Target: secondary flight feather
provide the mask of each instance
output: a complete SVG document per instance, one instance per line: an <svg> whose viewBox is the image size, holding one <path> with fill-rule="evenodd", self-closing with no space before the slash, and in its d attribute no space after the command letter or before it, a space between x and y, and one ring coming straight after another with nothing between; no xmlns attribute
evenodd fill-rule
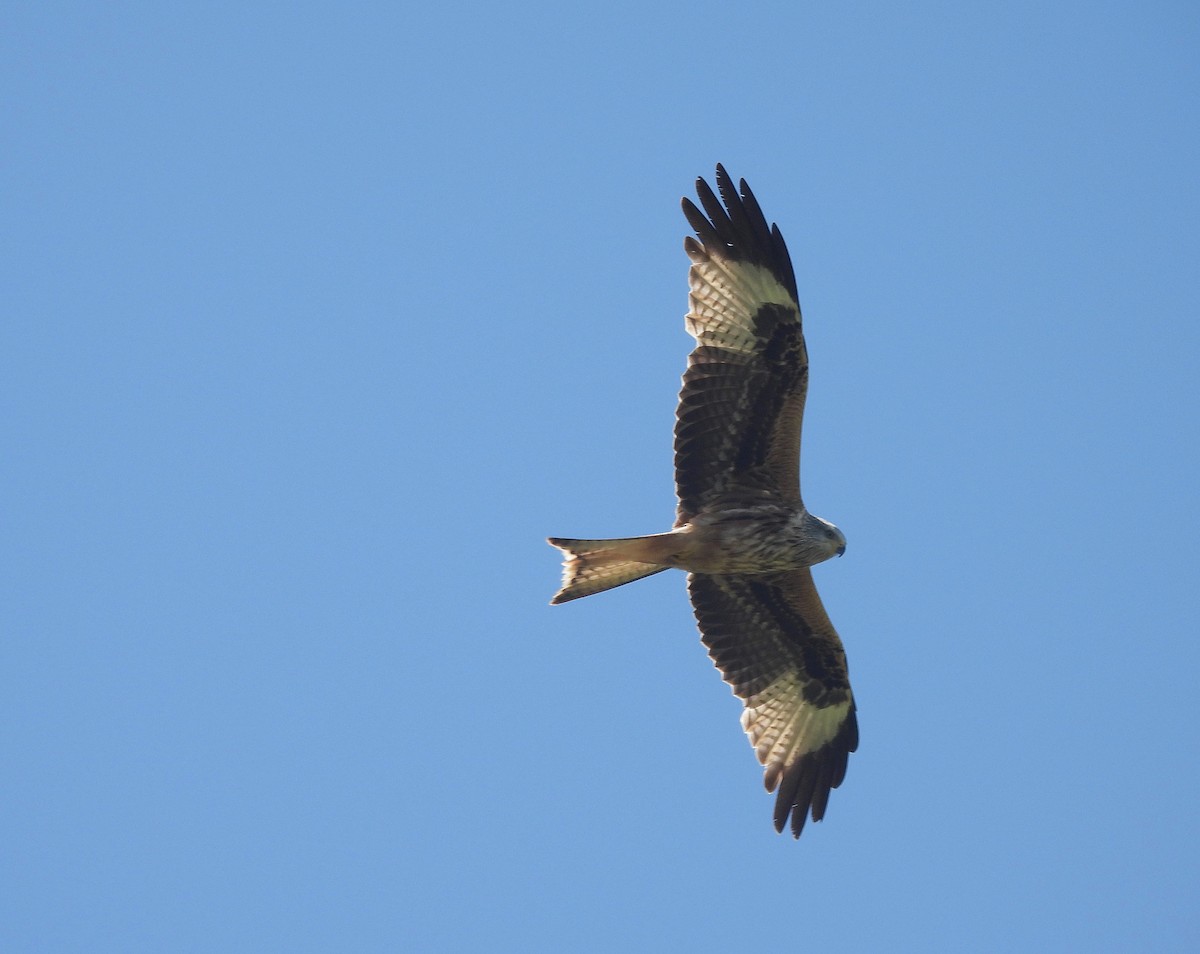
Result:
<svg viewBox="0 0 1200 954"><path fill-rule="evenodd" d="M858 741L856 710L842 644L820 601L809 567L844 552L845 539L838 527L807 512L801 497L799 475L800 433L808 382L808 360L792 263L779 228L768 223L744 179L736 187L722 165L716 167L717 194L700 178L696 184L699 206L684 198L683 211L696 236L685 237L684 248L690 260L687 330L697 341L683 378L675 430L675 477L678 505L674 527L666 533L619 539L548 539L565 554L563 584L552 603L568 602L674 567L688 572L688 590L703 642L719 671L745 705L741 722L763 767L766 790L776 793L775 827L799 837L807 818L822 820L831 790L840 785Z"/></svg>

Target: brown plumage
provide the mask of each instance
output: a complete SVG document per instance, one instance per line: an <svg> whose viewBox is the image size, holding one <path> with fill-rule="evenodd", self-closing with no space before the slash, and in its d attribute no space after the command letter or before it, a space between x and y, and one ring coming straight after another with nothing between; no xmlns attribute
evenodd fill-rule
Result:
<svg viewBox="0 0 1200 954"><path fill-rule="evenodd" d="M614 540L549 539L566 554L563 586L552 602L566 602L675 567L689 572L689 593L705 646L720 672L746 706L741 720L765 772L766 789L776 792L775 827L799 836L807 818L822 819L830 791L841 783L859 736L843 646L821 603L808 568L845 551L845 539L835 526L809 513L802 502L799 479L800 432L808 380L808 360L791 260L777 226L769 226L744 179L737 190L720 164L716 176L720 199L702 179L696 181L700 207L684 198L682 208L697 237L684 239L690 266L687 329L696 339L683 380L675 431L675 465L678 506L674 528L663 534Z"/></svg>

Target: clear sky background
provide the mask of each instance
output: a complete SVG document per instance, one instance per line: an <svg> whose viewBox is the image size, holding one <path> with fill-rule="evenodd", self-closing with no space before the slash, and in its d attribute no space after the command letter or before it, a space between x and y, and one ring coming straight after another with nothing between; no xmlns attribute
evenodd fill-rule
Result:
<svg viewBox="0 0 1200 954"><path fill-rule="evenodd" d="M1200 13L1194 3L692 3L631 4L11 4L0 40L3 130L3 581L0 609L0 919L6 951L1195 951L1200 945L1197 561ZM667 529L673 516L670 430L687 350L683 196L719 161L751 184L794 256L813 367L802 467L806 501L847 533L848 554L815 571L826 605L847 644L863 739L825 820L796 841L778 835L735 701L702 650L679 573L550 608L561 570L545 535L623 535Z"/></svg>

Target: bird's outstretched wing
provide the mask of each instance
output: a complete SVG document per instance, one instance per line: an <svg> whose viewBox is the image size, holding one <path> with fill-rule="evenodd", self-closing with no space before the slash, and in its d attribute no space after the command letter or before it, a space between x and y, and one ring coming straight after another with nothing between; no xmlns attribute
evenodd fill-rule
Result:
<svg viewBox="0 0 1200 954"><path fill-rule="evenodd" d="M682 209L699 239L685 237L685 250L690 259L688 330L697 340L684 376L675 431L675 464L680 526L715 501L766 492L788 502L800 503L798 460L801 423L808 381L808 363L793 268L779 227L769 226L754 196L743 179L737 192L726 170L719 164L715 172L720 201L703 179L697 179L697 192L703 211L685 197Z"/></svg>
<svg viewBox="0 0 1200 954"><path fill-rule="evenodd" d="M790 817L791 832L798 838L810 813L815 822L823 817L830 791L843 781L849 755L858 745L858 726L842 644L822 605L808 568L771 575L738 576L691 574L688 588L703 640L713 660L746 708L741 721L764 769L766 790L778 793L774 817L776 830L782 832Z"/></svg>

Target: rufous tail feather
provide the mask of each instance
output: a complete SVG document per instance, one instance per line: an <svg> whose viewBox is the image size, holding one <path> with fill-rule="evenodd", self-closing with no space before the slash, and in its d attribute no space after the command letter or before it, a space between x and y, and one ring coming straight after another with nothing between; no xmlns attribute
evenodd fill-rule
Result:
<svg viewBox="0 0 1200 954"><path fill-rule="evenodd" d="M548 542L565 553L562 587L552 599L550 604L558 604L610 589L668 569L668 565L654 560L664 555L663 539L668 533L634 538L584 540L549 537Z"/></svg>

